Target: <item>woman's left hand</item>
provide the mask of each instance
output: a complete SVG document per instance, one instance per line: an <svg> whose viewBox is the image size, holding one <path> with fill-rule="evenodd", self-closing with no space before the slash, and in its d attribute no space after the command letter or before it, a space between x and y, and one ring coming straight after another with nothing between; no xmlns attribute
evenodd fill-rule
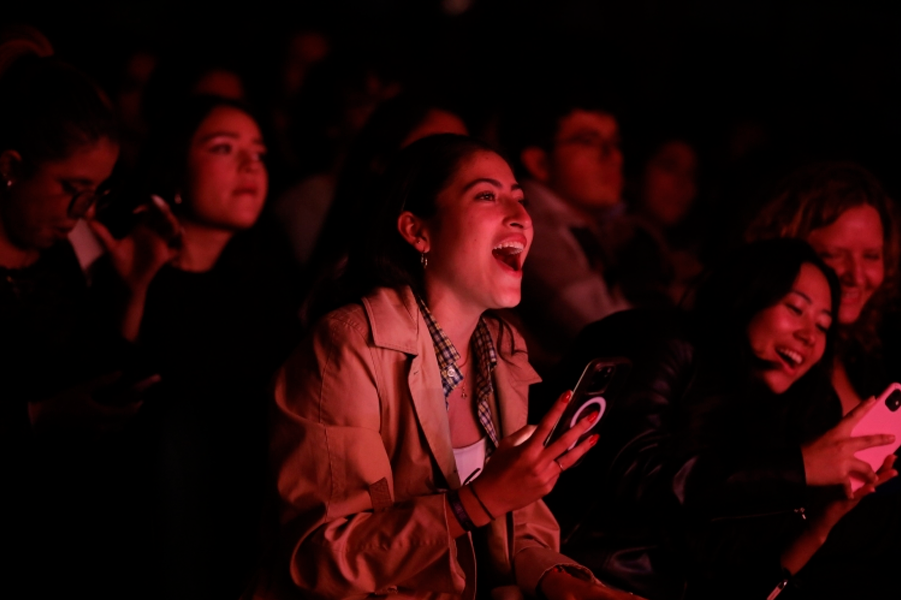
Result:
<svg viewBox="0 0 901 600"><path fill-rule="evenodd" d="M627 592L611 589L593 581L589 581L578 578L565 571L549 571L541 579L539 585L539 592L549 600L643 600L642 598Z"/></svg>

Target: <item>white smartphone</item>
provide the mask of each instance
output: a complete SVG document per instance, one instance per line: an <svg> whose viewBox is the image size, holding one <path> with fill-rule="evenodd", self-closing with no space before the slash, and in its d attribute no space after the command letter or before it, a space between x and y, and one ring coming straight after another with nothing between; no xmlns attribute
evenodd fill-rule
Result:
<svg viewBox="0 0 901 600"><path fill-rule="evenodd" d="M901 392L901 384L893 383L878 397L875 405L852 430L852 437L881 434L893 434L897 440L892 444L870 447L854 453L856 457L870 464L874 471L879 469L887 456L891 455L901 444ZM855 492L863 486L865 481L851 474L851 489Z"/></svg>

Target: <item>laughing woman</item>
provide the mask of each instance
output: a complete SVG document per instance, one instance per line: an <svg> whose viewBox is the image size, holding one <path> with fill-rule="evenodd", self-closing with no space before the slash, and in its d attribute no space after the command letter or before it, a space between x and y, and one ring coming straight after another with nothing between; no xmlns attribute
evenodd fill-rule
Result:
<svg viewBox="0 0 901 600"><path fill-rule="evenodd" d="M876 178L864 168L851 163L826 163L811 166L792 174L749 230L748 238L791 237L807 240L825 263L835 271L841 286L841 296L836 312L837 330L836 349L831 366L832 389L827 400L836 412L849 413L868 397L878 395L892 382L901 380L901 338L898 334L899 265L901 261L897 209ZM824 588L822 594L832 594L836 597L866 596L868 587L879 590L886 587L886 582L871 573L887 572L899 559L898 533L901 529L901 487L896 479L878 495L867 500L834 532L819 559L807 569L808 573L832 573L840 571L846 576Z"/></svg>
<svg viewBox="0 0 901 600"><path fill-rule="evenodd" d="M898 341L880 334L883 318L897 304L901 255L896 209L876 178L862 167L848 163L830 164L826 163L798 171L788 178L780 192L763 211L749 231L748 238L792 237L806 239L838 276L842 293L838 311L839 337L832 375L832 382L845 414L867 397L880 394L888 384L901 378L898 360Z"/></svg>
<svg viewBox="0 0 901 600"><path fill-rule="evenodd" d="M500 588L511 598L540 591L549 597L615 598L620 594L601 585L584 569L557 553L558 526L540 499L554 486L561 472L573 465L597 439L592 437L566 451L590 425L586 420L548 448L543 443L569 398L564 395L534 431L526 429L527 388L538 379L528 363L523 339L491 310L518 304L523 264L532 241L532 223L524 207L523 194L507 163L487 146L469 137L446 134L423 139L404 149L386 176L384 193L366 235L351 253L341 289L331 304L339 307L319 320L312 334L295 352L276 378L272 455L277 472L289 586L320 598L351 598L380 594L413 597L473 598L477 563L480 594Z"/></svg>
<svg viewBox="0 0 901 600"><path fill-rule="evenodd" d="M762 241L740 249L707 279L698 290L694 311L695 369L689 391L681 402L682 429L675 434L672 448L671 493L679 500L684 518L681 524L686 534L683 556L689 557L687 598L774 598L789 584L796 597L832 597L825 593L808 595L811 584L827 590L845 578L841 571L811 573L807 563L821 559L823 546L838 524L878 485L897 475L888 459L877 472L854 455L859 449L891 443L893 436L850 437L855 424L876 404L872 397L843 418L837 406L829 401L829 376L836 317L840 305L839 280L806 242L790 239ZM850 477L866 480L866 485L852 495ZM872 582L875 570L865 571Z"/></svg>

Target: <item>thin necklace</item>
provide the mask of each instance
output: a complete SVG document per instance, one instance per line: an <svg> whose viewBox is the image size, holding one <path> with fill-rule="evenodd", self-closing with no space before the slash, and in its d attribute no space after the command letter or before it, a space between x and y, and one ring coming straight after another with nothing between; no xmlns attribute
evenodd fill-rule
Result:
<svg viewBox="0 0 901 600"><path fill-rule="evenodd" d="M465 400L468 396L466 389L465 376L461 381L461 398ZM467 359L457 364L457 368L460 372L461 376L463 375L463 368L468 360L468 356Z"/></svg>

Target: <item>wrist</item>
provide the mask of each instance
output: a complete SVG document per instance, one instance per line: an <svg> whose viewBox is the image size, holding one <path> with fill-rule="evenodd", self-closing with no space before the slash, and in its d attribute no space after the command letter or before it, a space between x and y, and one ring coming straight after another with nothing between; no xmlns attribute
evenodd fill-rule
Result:
<svg viewBox="0 0 901 600"><path fill-rule="evenodd" d="M472 481L468 486L466 486L471 494L477 502L483 513L492 521L496 519L498 513L487 505L483 499L481 494L476 490L476 481Z"/></svg>
<svg viewBox="0 0 901 600"><path fill-rule="evenodd" d="M476 528L486 525L493 520L493 516L484 509L477 497L473 492L471 483L457 490L461 502Z"/></svg>

